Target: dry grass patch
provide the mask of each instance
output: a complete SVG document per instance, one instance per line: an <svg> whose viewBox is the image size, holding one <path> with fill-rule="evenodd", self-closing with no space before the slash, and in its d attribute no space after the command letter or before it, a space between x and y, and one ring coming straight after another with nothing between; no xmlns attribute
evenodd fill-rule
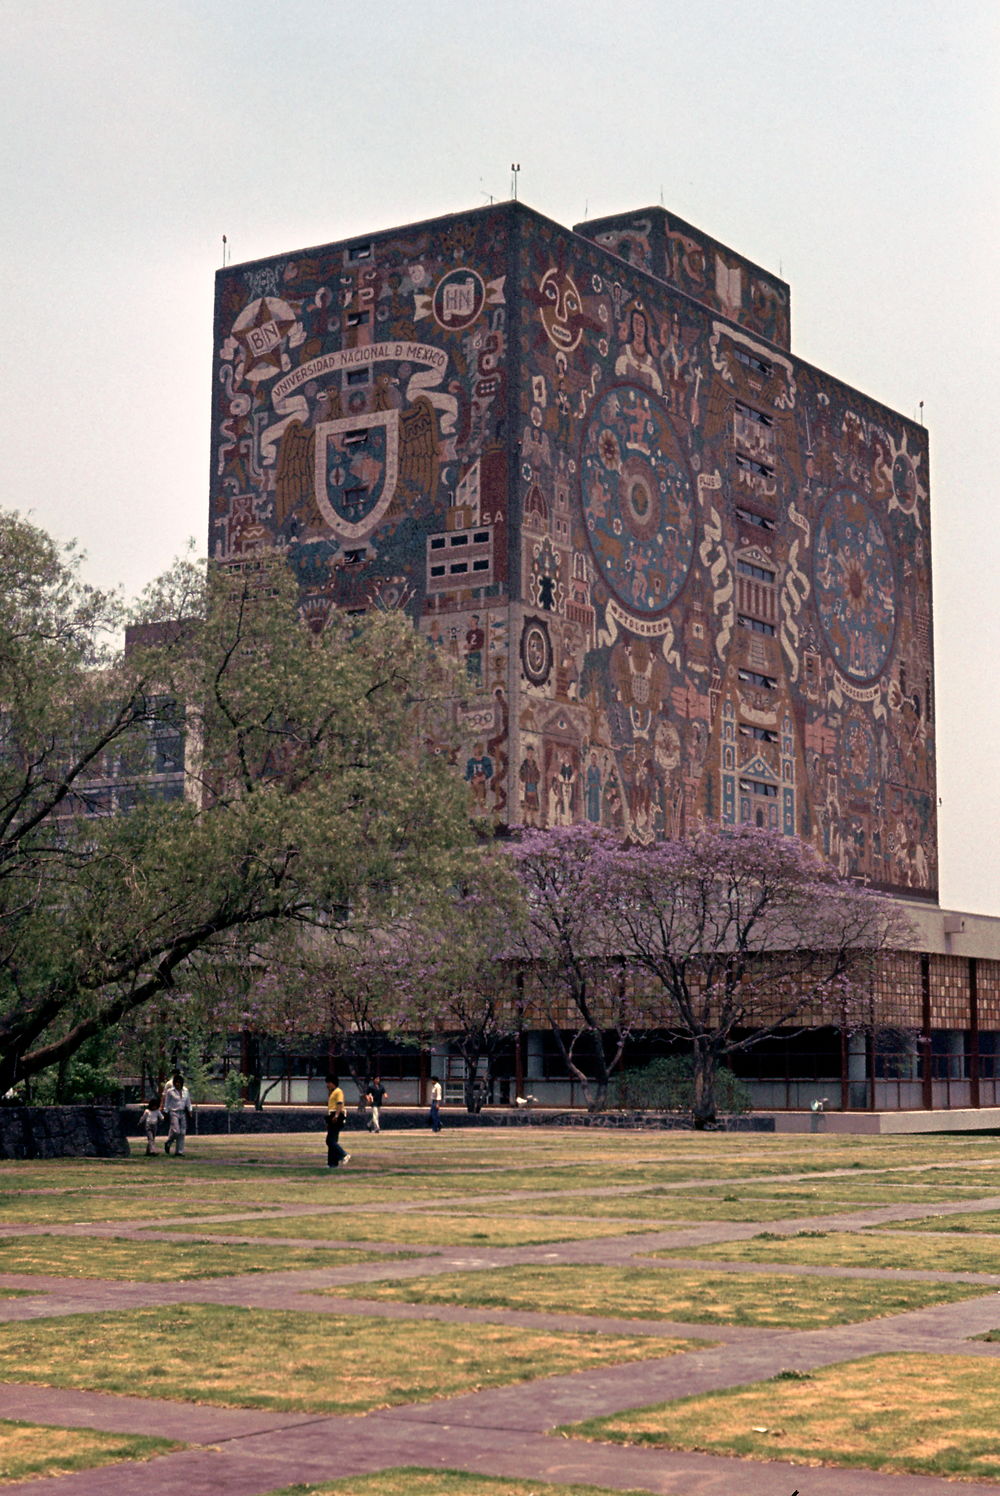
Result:
<svg viewBox="0 0 1000 1496"><path fill-rule="evenodd" d="M995 1360L903 1354L873 1357L828 1367L811 1374L785 1373L768 1381L594 1420L566 1430L579 1437L698 1451L752 1459L782 1460L962 1479L1000 1479L1000 1448L995 1431L1000 1423L1000 1385Z"/></svg>
<svg viewBox="0 0 1000 1496"><path fill-rule="evenodd" d="M776 1328L813 1329L860 1321L975 1296L981 1291L970 1285L766 1275L747 1275L636 1267L543 1265L454 1273L324 1289L328 1295L501 1310L528 1310L543 1313Z"/></svg>
<svg viewBox="0 0 1000 1496"><path fill-rule="evenodd" d="M614 1364L658 1357L689 1349L688 1342L588 1333L544 1333L493 1325L443 1325L421 1320L374 1321L356 1317L207 1305L179 1305L0 1325L0 1380L241 1407L351 1414Z"/></svg>
<svg viewBox="0 0 1000 1496"><path fill-rule="evenodd" d="M138 1242L116 1238L85 1238L50 1236L0 1237L0 1272L51 1275L62 1277L153 1282L168 1282L303 1269L331 1268L355 1263L386 1259L383 1254L350 1249L271 1248L206 1241L166 1242Z"/></svg>
<svg viewBox="0 0 1000 1496"><path fill-rule="evenodd" d="M695 1193L652 1187L636 1193L614 1192L607 1195L559 1193L559 1183L553 1182L553 1191L544 1197L511 1200L509 1208L539 1216L616 1219L620 1222L644 1223L644 1229L664 1229L672 1223L708 1222L712 1221L742 1223L800 1219L853 1212L864 1205L887 1204L884 1192L861 1195L808 1188L770 1193L762 1189L748 1190L739 1185ZM495 1206L474 1200L462 1208L466 1216L493 1211ZM954 1198L951 1192L943 1191L940 1198ZM926 1195L915 1203L926 1203Z"/></svg>
<svg viewBox="0 0 1000 1496"><path fill-rule="evenodd" d="M954 1186L942 1184L930 1173L913 1174L907 1171L897 1175L877 1173L854 1176L840 1173L815 1179L777 1180L771 1182L747 1181L741 1185L739 1193L748 1200L758 1197L777 1200L814 1202L821 1205L828 1201L838 1208L847 1203L854 1205L883 1205L951 1201L955 1198ZM709 1190L710 1195L719 1195L719 1190Z"/></svg>
<svg viewBox="0 0 1000 1496"><path fill-rule="evenodd" d="M335 1484L297 1485L275 1492L270 1496L651 1496L648 1492L634 1490L613 1492L607 1488L577 1483L554 1485L544 1482L477 1475L461 1470L430 1470L417 1467L398 1467L368 1475L339 1478Z"/></svg>
<svg viewBox="0 0 1000 1496"><path fill-rule="evenodd" d="M1000 1233L1000 1211L971 1211L924 1217L916 1220L894 1223L893 1229L902 1232L923 1232L957 1234L976 1234L991 1235Z"/></svg>
<svg viewBox="0 0 1000 1496"><path fill-rule="evenodd" d="M647 1183L652 1169L658 1178L694 1179L756 1176L853 1168L864 1170L943 1162L946 1157L963 1169L967 1155L983 1148L982 1140L927 1138L874 1139L861 1137L722 1134L635 1131L533 1126L508 1130L449 1128L446 1109L444 1134L433 1140L423 1131L392 1131L391 1110L388 1129L378 1138L352 1133L358 1144L357 1162L366 1168L418 1167L442 1177L453 1171L479 1170L496 1185L500 1176L538 1168L579 1169L585 1186L593 1183L595 1169L637 1171ZM322 1140L314 1133L241 1136L210 1135L190 1140L197 1159L272 1167L315 1164ZM543 1187L551 1182L547 1173L539 1180Z"/></svg>
<svg viewBox="0 0 1000 1496"><path fill-rule="evenodd" d="M51 1427L5 1420L0 1422L0 1484L61 1476L118 1462L145 1460L186 1446L160 1438L120 1435L85 1429Z"/></svg>
<svg viewBox="0 0 1000 1496"><path fill-rule="evenodd" d="M256 1219L214 1226L199 1224L199 1235L218 1233L242 1236L317 1239L336 1241L369 1241L437 1247L470 1246L513 1246L536 1245L570 1240L613 1237L656 1229L648 1224L622 1221L553 1220L519 1215L492 1216L463 1210L462 1214L449 1214L428 1210L364 1214L351 1212Z"/></svg>
<svg viewBox="0 0 1000 1496"><path fill-rule="evenodd" d="M808 1231L780 1236L764 1232L748 1240L683 1248L661 1249L652 1254L658 1258L679 1257L731 1262L790 1263L807 1266L963 1273L998 1274L1000 1266L995 1247L989 1240L979 1244L959 1239L920 1240L895 1231L869 1228L862 1232Z"/></svg>
<svg viewBox="0 0 1000 1496"><path fill-rule="evenodd" d="M54 1194L23 1194L15 1196L0 1196L0 1220L5 1224L28 1225L103 1224L132 1221L158 1224L171 1218L219 1214L227 1210L237 1211L261 1205L260 1185L237 1192L202 1184L195 1191L177 1191L166 1186L160 1191L135 1191L125 1188L113 1191L85 1191ZM315 1188L291 1201L284 1201L269 1189L267 1205L315 1201Z"/></svg>

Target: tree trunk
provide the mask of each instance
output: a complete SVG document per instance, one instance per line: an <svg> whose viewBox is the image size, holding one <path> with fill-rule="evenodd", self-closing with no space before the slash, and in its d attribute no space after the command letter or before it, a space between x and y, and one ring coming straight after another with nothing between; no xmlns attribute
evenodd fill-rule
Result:
<svg viewBox="0 0 1000 1496"><path fill-rule="evenodd" d="M610 1075L604 1045L604 1035L602 1029L591 1027L590 1034L593 1053L595 1074L588 1102L588 1111L595 1113L603 1111L606 1107L610 1083Z"/></svg>
<svg viewBox="0 0 1000 1496"><path fill-rule="evenodd" d="M716 1102L715 1089L717 1065L717 1056L706 1036L695 1036L692 1059L694 1086L693 1120L696 1129L704 1129L716 1122Z"/></svg>
<svg viewBox="0 0 1000 1496"><path fill-rule="evenodd" d="M464 1097L467 1113L474 1114L480 1109L477 1105L477 1100L479 1088L479 1077L478 1073L480 1056L476 1053L471 1055L466 1055L464 1090Z"/></svg>

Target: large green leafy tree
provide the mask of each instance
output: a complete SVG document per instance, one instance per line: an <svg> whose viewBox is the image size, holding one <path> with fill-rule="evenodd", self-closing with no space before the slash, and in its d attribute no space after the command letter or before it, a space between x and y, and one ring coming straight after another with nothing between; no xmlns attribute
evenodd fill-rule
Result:
<svg viewBox="0 0 1000 1496"><path fill-rule="evenodd" d="M329 926L361 910L372 922L430 884L454 882L469 836L461 786L441 748L452 684L404 616L334 617L320 635L302 624L292 579L275 556L238 575L181 564L145 597L127 650L117 644L125 618L120 603L83 585L74 556L16 514L0 516L0 1092L60 1061L161 994L185 988L199 964L239 962L264 943L274 950L309 926ZM150 792L151 753L165 727L184 736L187 770L183 797L167 801Z"/></svg>

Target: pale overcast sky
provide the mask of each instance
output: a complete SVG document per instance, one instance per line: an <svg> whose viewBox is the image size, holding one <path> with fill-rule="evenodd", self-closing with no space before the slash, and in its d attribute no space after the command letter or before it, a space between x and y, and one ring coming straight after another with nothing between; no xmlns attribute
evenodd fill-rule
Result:
<svg viewBox="0 0 1000 1496"><path fill-rule="evenodd" d="M987 366L1000 312L1000 9L995 0L769 0L634 0L627 6L580 0L425 0L421 2L333 0L0 0L4 313L0 335L2 498L63 539L81 541L91 579L135 593L194 538L206 548L213 279L226 233L234 261L262 257L509 197L511 161L520 161L519 196L562 224L662 201L668 209L791 282L793 351L893 408L925 420L931 440L943 904L1000 914L999 701L991 683L1000 632L1000 531L994 510L995 381Z"/></svg>

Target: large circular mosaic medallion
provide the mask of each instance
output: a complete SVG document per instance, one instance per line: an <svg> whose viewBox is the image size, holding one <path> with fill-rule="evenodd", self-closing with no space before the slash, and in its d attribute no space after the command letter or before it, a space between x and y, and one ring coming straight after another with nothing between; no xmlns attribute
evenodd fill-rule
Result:
<svg viewBox="0 0 1000 1496"><path fill-rule="evenodd" d="M580 465L582 509L591 548L601 577L617 600L633 614L646 618L661 614L675 598L687 575L693 550L692 490L677 441L659 402L648 388L623 383L609 388L600 396L583 436Z"/></svg>
<svg viewBox="0 0 1000 1496"><path fill-rule="evenodd" d="M863 681L879 674L892 648L896 623L895 579L892 559L882 527L866 503L849 490L833 496L825 506L817 528L814 567L815 596L821 624L835 662L849 676Z"/></svg>
<svg viewBox="0 0 1000 1496"><path fill-rule="evenodd" d="M550 674L553 660L553 652L547 625L543 620L530 616L525 621L520 644L521 661L525 676L533 685L540 686L545 684Z"/></svg>

